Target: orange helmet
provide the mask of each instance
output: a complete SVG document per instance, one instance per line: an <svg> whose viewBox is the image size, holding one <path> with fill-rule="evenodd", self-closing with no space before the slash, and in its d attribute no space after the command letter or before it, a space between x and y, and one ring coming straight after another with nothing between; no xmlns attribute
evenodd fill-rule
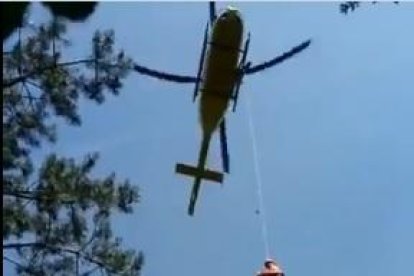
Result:
<svg viewBox="0 0 414 276"><path fill-rule="evenodd" d="M275 261L269 258L267 258L264 263L264 267L268 269L271 269L269 268L273 265L272 264L276 265Z"/></svg>
<svg viewBox="0 0 414 276"><path fill-rule="evenodd" d="M264 264L268 264L272 263L276 264L276 263L273 259L269 258L267 258L264 263Z"/></svg>

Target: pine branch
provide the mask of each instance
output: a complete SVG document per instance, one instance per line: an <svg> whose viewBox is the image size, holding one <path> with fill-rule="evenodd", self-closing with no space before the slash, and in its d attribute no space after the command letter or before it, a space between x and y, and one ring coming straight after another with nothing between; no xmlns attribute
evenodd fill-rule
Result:
<svg viewBox="0 0 414 276"><path fill-rule="evenodd" d="M95 266L95 267L83 273L82 275L86 276L91 275L92 275L92 273L99 269L102 269L98 266Z"/></svg>
<svg viewBox="0 0 414 276"><path fill-rule="evenodd" d="M62 204L73 204L77 202L74 200L64 200L55 196L51 197L51 196L44 195L38 194L40 195L35 195L34 192L28 191L3 191L3 196L11 196L27 200L34 200L39 201L51 199L59 200Z"/></svg>
<svg viewBox="0 0 414 276"><path fill-rule="evenodd" d="M84 63L89 63L94 61L94 59L81 59L83 60L78 60L70 62L59 63L47 66L44 67L33 71L21 76L8 80L3 81L3 86L2 84L3 89L11 87L17 84L35 76L36 75L44 73L45 71L53 69L57 67L72 66Z"/></svg>
<svg viewBox="0 0 414 276"><path fill-rule="evenodd" d="M30 274L37 275L34 273L30 273L30 270L27 269L27 267L16 261L6 256L3 256L3 260L4 260L14 265L20 269Z"/></svg>
<svg viewBox="0 0 414 276"><path fill-rule="evenodd" d="M24 268L24 266L18 262L6 256L3 256L3 260L5 260L14 265L21 268Z"/></svg>
<svg viewBox="0 0 414 276"><path fill-rule="evenodd" d="M29 242L25 243L13 243L3 244L3 249L14 249L18 250L27 247L39 247L44 244L43 243L35 242Z"/></svg>
<svg viewBox="0 0 414 276"><path fill-rule="evenodd" d="M25 243L12 243L4 244L3 246L3 250L17 250L29 247L40 249L47 249L69 254L80 257L85 260L96 265L105 270L111 273L117 273L112 268L108 267L105 263L101 261L86 255L87 254L83 254L80 250L76 250L69 248L54 246L41 242L29 242Z"/></svg>
<svg viewBox="0 0 414 276"><path fill-rule="evenodd" d="M34 105L34 101L36 98L37 97L33 97L31 92L26 82L23 82L23 86L26 93L26 96L29 100L29 104L33 112L37 111L36 110L35 106Z"/></svg>

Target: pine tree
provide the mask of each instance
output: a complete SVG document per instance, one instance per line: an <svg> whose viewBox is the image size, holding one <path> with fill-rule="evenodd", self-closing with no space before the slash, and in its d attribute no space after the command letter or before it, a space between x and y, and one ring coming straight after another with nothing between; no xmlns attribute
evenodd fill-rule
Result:
<svg viewBox="0 0 414 276"><path fill-rule="evenodd" d="M32 151L45 143L55 143L57 139L56 119L61 118L73 126L81 126L81 120L78 110L80 96L99 104L104 102L106 94L111 93L117 96L122 86L122 81L130 70L132 65L132 61L121 52L114 52L114 35L112 31L96 32L91 41L90 55L77 60L64 60L64 47L70 47L69 41L65 39L66 23L55 17L50 23L24 29L31 30L31 34L23 38L20 27L18 38L14 46L3 54L3 256L3 260L14 264L19 275L92 275L99 271L108 275L139 275L143 261L143 253L123 248L119 237L114 236L111 229L111 215L116 212L131 213L139 198L137 187L132 185L128 180L119 181L113 172L104 177L95 177L91 175L98 158L98 153L87 154L82 161L51 154L45 157L39 169L34 169Z"/></svg>

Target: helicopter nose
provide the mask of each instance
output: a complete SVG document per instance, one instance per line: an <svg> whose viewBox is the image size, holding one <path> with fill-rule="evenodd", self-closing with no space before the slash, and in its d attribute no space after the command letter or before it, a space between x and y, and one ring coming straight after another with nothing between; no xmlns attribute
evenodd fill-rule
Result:
<svg viewBox="0 0 414 276"><path fill-rule="evenodd" d="M220 20L225 21L232 21L241 22L241 20L240 16L237 11L231 9L226 11L220 16Z"/></svg>
<svg viewBox="0 0 414 276"><path fill-rule="evenodd" d="M229 17L229 12L227 11L223 13L222 13L219 19L223 21L228 20L230 16Z"/></svg>

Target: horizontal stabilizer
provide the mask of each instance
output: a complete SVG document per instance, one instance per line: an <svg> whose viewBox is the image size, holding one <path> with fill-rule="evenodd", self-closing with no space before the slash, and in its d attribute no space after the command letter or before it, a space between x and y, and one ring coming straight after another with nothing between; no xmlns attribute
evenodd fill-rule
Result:
<svg viewBox="0 0 414 276"><path fill-rule="evenodd" d="M210 170L202 170L196 167L190 166L191 165L182 164L178 163L177 165L176 163L176 172L182 174L190 176L197 178L204 179L216 182L222 183L223 179L223 175L222 173Z"/></svg>

